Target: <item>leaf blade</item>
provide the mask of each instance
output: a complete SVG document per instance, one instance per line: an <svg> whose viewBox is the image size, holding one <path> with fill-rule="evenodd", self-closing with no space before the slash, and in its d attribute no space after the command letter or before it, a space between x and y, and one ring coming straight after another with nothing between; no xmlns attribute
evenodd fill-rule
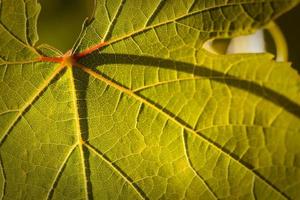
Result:
<svg viewBox="0 0 300 200"><path fill-rule="evenodd" d="M61 56L59 52L48 47L38 51L51 56L59 56L61 67L45 62L33 63L39 56L31 46L35 42L34 20L24 25L34 27L26 33L10 29L21 41L10 35L1 35L1 40L13 42L18 48L12 48L6 43L1 43L0 54L1 59L0 106L0 121L8 122L7 118L13 118L20 106L13 101L16 97L6 91L21 91L20 99L33 99L32 103L22 104L26 111L18 116L19 120L1 145L2 193L7 198L87 199L92 198L115 199L127 198L138 199L216 199L220 198L271 199L297 198L299 191L297 180L299 176L299 159L300 151L297 143L300 131L299 122L300 109L299 76L287 63L275 63L270 55L212 55L201 48L207 39L243 34L262 26L300 1L261 0L215 1L158 1L152 2L130 1L106 2L98 0L94 20L86 24L71 57ZM46 85L44 93L36 93L37 89L26 85ZM37 8L34 0L22 4ZM16 51L23 42L22 53ZM32 65L35 69L23 74ZM22 86L28 93L22 92ZM23 15L22 21L28 19Z"/></svg>

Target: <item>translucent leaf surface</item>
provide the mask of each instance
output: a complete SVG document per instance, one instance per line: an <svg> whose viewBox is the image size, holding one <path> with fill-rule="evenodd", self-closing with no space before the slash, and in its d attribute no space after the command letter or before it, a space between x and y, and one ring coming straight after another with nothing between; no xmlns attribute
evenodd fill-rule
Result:
<svg viewBox="0 0 300 200"><path fill-rule="evenodd" d="M294 199L300 198L300 76L286 63L276 63L270 54L214 55L201 48L205 41L218 37L230 37L252 32L299 3L292 0L254 0L154 1L128 0L110 1L96 0L94 18L87 20L80 36L71 51L63 55L53 48L45 45L38 47L33 46L37 40L36 23L39 6L34 0L21 1L1 0L0 5L0 157L0 194L3 199Z"/></svg>

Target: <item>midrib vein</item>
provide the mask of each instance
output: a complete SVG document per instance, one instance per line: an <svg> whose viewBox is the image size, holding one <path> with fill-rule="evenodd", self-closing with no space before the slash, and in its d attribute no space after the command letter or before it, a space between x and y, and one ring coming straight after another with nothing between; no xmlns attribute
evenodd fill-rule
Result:
<svg viewBox="0 0 300 200"><path fill-rule="evenodd" d="M75 124L77 139L77 144L79 148L80 154L81 162L83 177L85 182L84 186L85 192L85 196L87 200L89 199L88 188L87 178L86 171L85 161L83 149L83 140L81 134L82 134L81 131L80 120L79 116L78 103L76 92L75 81L73 73L73 69L72 67L68 67L68 71L70 78L70 87L72 95L73 105L75 111L74 115L75 119Z"/></svg>
<svg viewBox="0 0 300 200"><path fill-rule="evenodd" d="M172 121L180 127L196 135L198 138L207 143L215 149L231 159L235 162L243 167L243 168L251 173L267 185L278 194L284 198L287 199L287 198L284 193L277 188L273 185L268 182L264 177L251 169L236 158L231 156L228 152L225 151L207 138L202 134L199 131L198 133L193 129L182 123L175 118L173 117L169 114L162 110L154 104L146 99L136 94L132 91L131 90L120 85L106 78L100 74L85 66L81 64L77 63L76 66L83 70L85 72L97 79L118 90L134 98L142 103L146 105L150 108L156 111L167 118L168 119Z"/></svg>
<svg viewBox="0 0 300 200"><path fill-rule="evenodd" d="M59 74L64 67L65 66L60 65L39 87L36 92L37 93L34 93L24 105L18 112L18 113L14 119L8 127L3 135L0 139L0 147L3 143L3 141L8 135L16 124L18 120L30 105L31 106L32 104L39 96L50 84L53 79Z"/></svg>

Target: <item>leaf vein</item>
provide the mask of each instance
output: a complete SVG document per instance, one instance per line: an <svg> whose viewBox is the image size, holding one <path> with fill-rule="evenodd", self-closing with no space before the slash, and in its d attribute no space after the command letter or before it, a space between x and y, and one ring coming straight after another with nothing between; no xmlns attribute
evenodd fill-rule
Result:
<svg viewBox="0 0 300 200"><path fill-rule="evenodd" d="M234 3L222 4L222 5L211 7L207 7L207 8L196 11L191 12L187 14L182 15L178 17L168 20L164 22L159 23L134 31L133 32L126 35L120 36L120 37L107 42L108 44L112 44L131 37L138 34L142 33L151 29L157 28L161 26L176 22L177 21L197 14L215 9L231 6L236 5L243 5L256 4L252 2L244 2L242 3L238 3L240 4ZM219 32L217 31L207 31L210 32ZM267 2L269 2L268 0ZM191 26L190 28L192 28Z"/></svg>
<svg viewBox="0 0 300 200"><path fill-rule="evenodd" d="M51 185L50 189L47 194L47 198L46 198L47 200L51 199L54 192L55 186L58 182L61 175L62 174L65 167L67 163L73 152L77 146L78 145L74 145L67 154L65 158L61 164L57 172Z"/></svg>
<svg viewBox="0 0 300 200"><path fill-rule="evenodd" d="M115 24L117 19L120 14L123 7L126 1L127 0L121 0L120 4L117 10L110 23L104 36L103 37L102 42L106 41L107 39L110 35L113 30Z"/></svg>
<svg viewBox="0 0 300 200"><path fill-rule="evenodd" d="M3 176L3 182L1 188L2 186L1 190L2 188L2 196L1 194L0 199L4 199L6 188L6 179L3 163L2 157L0 154L0 163L1 173L0 171L2 178Z"/></svg>
<svg viewBox="0 0 300 200"><path fill-rule="evenodd" d="M168 111L162 110L156 105L154 103L143 97L138 95L131 90L123 86L108 79L102 75L85 66L81 64L77 63L76 66L97 79L118 90L119 90L132 97L156 111L172 121L180 127L181 127L190 132L194 134L200 139L204 141L221 153L228 157L233 161L240 165L247 171L248 171L258 178L273 190L281 196L285 198L287 198L285 194L278 188L271 183L264 177L253 170L248 166L246 164L239 160L239 158L235 157L225 150L216 143L212 141L203 134L196 131L183 121L179 119L176 118L176 116L172 116Z"/></svg>
<svg viewBox="0 0 300 200"><path fill-rule="evenodd" d="M75 122L77 138L77 143L79 147L80 155L81 160L80 160L83 173L84 180L85 182L84 186L85 191L85 195L86 199L89 199L88 186L88 182L86 169L85 158L83 148L83 144L84 142L81 135L81 129L79 113L78 105L78 100L76 92L75 81L73 73L73 68L70 68L69 72L70 78L70 82L72 94L71 93L73 100L73 105L75 112Z"/></svg>
<svg viewBox="0 0 300 200"><path fill-rule="evenodd" d="M193 165L190 159L189 153L188 150L188 145L186 140L186 136L185 129L183 129L182 133L182 137L184 152L185 156L189 166L195 175L200 178L200 179L203 184L207 189L212 196L217 200L218 198L217 196L212 189L204 179L196 170Z"/></svg>
<svg viewBox="0 0 300 200"><path fill-rule="evenodd" d="M5 139L9 134L18 121L22 116L27 109L31 106L33 102L37 100L42 93L47 89L49 85L54 79L62 70L65 67L60 65L44 82L40 85L35 94L31 97L29 99L19 111L15 118L14 118L12 122L8 127L3 135L0 139L0 147L3 143L3 142Z"/></svg>
<svg viewBox="0 0 300 200"><path fill-rule="evenodd" d="M5 26L1 20L0 21L0 27L2 27L2 30L6 30L4 31L6 32L19 43L23 46L29 49L33 52L38 55L40 55L36 50L36 49L31 46L30 46L22 41L21 39L14 34Z"/></svg>
<svg viewBox="0 0 300 200"><path fill-rule="evenodd" d="M116 172L120 176L124 179L124 181L128 183L138 195L141 199L148 199L147 197L137 185L132 181L130 177L129 177L123 172L119 169L107 158L101 153L92 146L90 144L86 143L83 145L85 146L92 152L100 158Z"/></svg>

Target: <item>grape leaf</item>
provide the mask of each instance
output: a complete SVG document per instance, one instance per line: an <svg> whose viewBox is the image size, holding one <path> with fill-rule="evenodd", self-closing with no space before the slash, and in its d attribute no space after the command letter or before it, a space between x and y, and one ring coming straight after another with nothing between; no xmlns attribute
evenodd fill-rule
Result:
<svg viewBox="0 0 300 200"><path fill-rule="evenodd" d="M170 0L140 1L136 0L96 1L93 17L85 22L82 32L72 50L63 55L56 49L46 45L36 46L37 37L36 23L40 7L36 0L0 0L0 7L0 188L0 196L4 199L239 199L300 199L300 76L286 63L276 63L270 54L214 55L202 48L205 41L219 37L231 37L252 32L297 4L297 0L226 0L180 1Z"/></svg>

